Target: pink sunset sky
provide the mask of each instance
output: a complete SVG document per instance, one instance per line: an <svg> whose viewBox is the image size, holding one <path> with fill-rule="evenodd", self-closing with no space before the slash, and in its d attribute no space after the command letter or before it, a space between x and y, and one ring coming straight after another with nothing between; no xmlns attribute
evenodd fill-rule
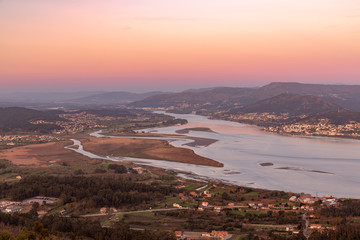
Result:
<svg viewBox="0 0 360 240"><path fill-rule="evenodd" d="M360 84L360 0L175 0L0 0L0 81L2 89L91 90L173 90L200 87L225 86L258 86L274 81L292 81L312 83L347 84Z"/></svg>

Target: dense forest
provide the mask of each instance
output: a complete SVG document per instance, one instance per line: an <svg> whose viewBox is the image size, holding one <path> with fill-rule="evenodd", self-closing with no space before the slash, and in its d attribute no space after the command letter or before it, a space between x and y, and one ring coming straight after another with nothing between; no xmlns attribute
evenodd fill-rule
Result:
<svg viewBox="0 0 360 240"><path fill-rule="evenodd" d="M360 202L357 200L348 199L343 201L341 205L336 207L332 206L320 209L320 214L326 217L359 217L360 215Z"/></svg>
<svg viewBox="0 0 360 240"><path fill-rule="evenodd" d="M115 108L106 108L101 109L92 109L80 110L73 113L78 113L85 112L89 114L92 114L101 117L107 117L105 116L114 117L136 117L138 113L144 114L145 112L146 111L138 110L121 109Z"/></svg>
<svg viewBox="0 0 360 240"><path fill-rule="evenodd" d="M27 198L42 195L60 198L63 204L72 204L78 214L85 213L88 209L104 207L119 207L143 205L149 202L162 199L167 195L172 194L177 192L177 190L167 187L158 186L157 184L150 184L136 183L127 177L123 177L119 176L114 178L104 177L66 176L68 177L46 176L29 176L16 183L10 184L4 183L0 184L0 190L1 198L8 197L13 200L21 201ZM18 239L50 239L54 236L63 237L67 239L109 239L135 239L166 240L174 239L173 234L168 232L148 231L132 231L125 223L120 222L111 228L106 228L102 227L99 221L91 221L87 219L78 218L73 213L71 217L66 217L54 215L46 216L39 219L37 213L36 208L35 205L29 213L23 214L18 213L10 214L0 213L0 223L6 226L14 226L27 229L17 236L14 236ZM10 234L0 231L0 239L12 239Z"/></svg>
<svg viewBox="0 0 360 240"><path fill-rule="evenodd" d="M164 196L178 192L176 190L168 187L164 187L153 184L152 185L134 182L129 179L122 177L113 178L105 177L100 177L70 176L66 177L46 176L30 176L23 179L19 182L11 185L4 183L0 185L1 198L5 197L9 197L13 200L20 201L32 197L40 195L55 197L61 199L64 204L77 202L80 213L84 212L89 209L104 207L112 207L119 208L130 204L134 205L141 204L145 204L155 200L161 200Z"/></svg>
<svg viewBox="0 0 360 240"><path fill-rule="evenodd" d="M31 124L30 121L42 120L47 121L66 121L58 116L59 112L57 111L41 111L30 109L18 107L10 107L8 108L0 108L0 133L15 132L15 131L34 132L47 133L53 130L61 129L61 127L57 125L53 124Z"/></svg>
<svg viewBox="0 0 360 240"><path fill-rule="evenodd" d="M85 239L108 240L142 240L146 239L151 240L171 240L175 239L173 233L161 231L136 231L132 230L125 224L120 222L112 228L103 228L98 221L90 221L85 219L75 218L70 218L55 216L46 216L40 219L38 219L36 215L28 214L15 214L11 215L2 213L0 211L0 223L7 225L11 225L23 228L23 231L17 236L16 240L54 239ZM3 240L13 239L9 233L0 231L0 239Z"/></svg>
<svg viewBox="0 0 360 240"><path fill-rule="evenodd" d="M338 225L336 230L335 231L331 230L322 232L314 232L311 236L310 240L360 240L360 224L356 224L348 223L345 221Z"/></svg>

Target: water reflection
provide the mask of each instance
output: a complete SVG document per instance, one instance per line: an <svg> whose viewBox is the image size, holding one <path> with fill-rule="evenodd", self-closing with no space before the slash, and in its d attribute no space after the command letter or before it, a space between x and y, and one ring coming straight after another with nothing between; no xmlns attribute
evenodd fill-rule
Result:
<svg viewBox="0 0 360 240"><path fill-rule="evenodd" d="M176 134L177 130L186 128L205 127L209 128L215 132L195 131L190 131L184 135L190 137L214 139L219 140L207 146L199 146L185 145L190 141L185 139L168 139L172 145L191 149L201 156L207 157L223 163L223 168L211 167L157 160L126 158L104 158L110 160L128 160L163 168L192 173L201 177L216 179L240 185L260 188L282 190L294 192L302 192L321 195L331 195L339 197L345 197L360 198L360 192L358 188L360 181L360 163L359 159L360 153L360 141L346 139L313 137L285 136L264 132L260 128L233 122L217 120L211 120L203 116L193 115L169 114L178 118L187 119L189 123L185 125L151 129L147 129L143 131L170 134ZM80 153L85 154L82 149L72 149ZM263 163L267 163L264 167Z"/></svg>

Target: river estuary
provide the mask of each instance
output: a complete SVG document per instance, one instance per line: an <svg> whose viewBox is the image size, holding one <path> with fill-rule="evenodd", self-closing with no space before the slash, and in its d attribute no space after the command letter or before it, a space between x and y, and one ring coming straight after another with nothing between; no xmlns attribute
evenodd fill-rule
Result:
<svg viewBox="0 0 360 240"><path fill-rule="evenodd" d="M214 139L218 141L207 146L199 146L183 145L192 141L187 139L168 139L173 146L192 149L199 155L213 159L224 164L222 168L155 160L127 158L100 157L82 150L80 141L74 141L76 145L80 145L80 149L71 149L88 156L116 161L122 160L133 161L158 167L191 173L200 177L215 179L239 185L258 188L289 191L298 193L302 192L320 196L325 195L332 195L338 197L360 198L360 141L347 139L315 137L283 136L265 132L255 126L220 120L212 120L202 116L187 114L167 114L179 118L187 119L189 124L162 128L147 129L143 131L170 134L176 134L177 130L196 127L208 127L215 132L193 131L183 134L192 137ZM99 132L91 135L101 137Z"/></svg>

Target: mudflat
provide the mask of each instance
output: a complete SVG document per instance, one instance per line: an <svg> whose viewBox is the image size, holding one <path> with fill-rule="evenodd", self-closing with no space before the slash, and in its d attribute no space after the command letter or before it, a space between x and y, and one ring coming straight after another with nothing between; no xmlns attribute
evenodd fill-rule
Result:
<svg viewBox="0 0 360 240"><path fill-rule="evenodd" d="M114 156L129 157L150 159L171 161L201 165L220 167L224 166L223 164L214 160L200 156L194 153L194 151L190 149L174 147L166 141L162 140L136 139L128 138L104 138L86 137L80 139L84 147L84 150L97 154L109 156L109 155Z"/></svg>
<svg viewBox="0 0 360 240"><path fill-rule="evenodd" d="M190 137L185 135L180 135L179 133L184 130L186 130L186 131L182 133L188 133L188 130L184 129L180 130L175 131L179 134L168 134L148 133L136 133L132 134L122 133L105 133L106 136L113 136L130 137L128 138L135 137L154 137L158 138L160 137L165 138L169 137L170 138L182 138L194 140L192 142L184 144L183 145L194 147L206 147L218 141L219 140L207 138L194 137Z"/></svg>
<svg viewBox="0 0 360 240"><path fill-rule="evenodd" d="M207 147L214 143L218 141L219 140L206 138L192 137L188 137L186 138L190 139L194 141L189 143L183 144L191 147Z"/></svg>
<svg viewBox="0 0 360 240"><path fill-rule="evenodd" d="M213 130L207 127L194 127L192 128L188 128L176 130L175 132L179 134L186 134L190 132L191 131L207 132L211 132L216 133Z"/></svg>
<svg viewBox="0 0 360 240"><path fill-rule="evenodd" d="M72 151L64 148L64 146L71 145L71 141L64 141L60 142L53 142L40 144L36 144L18 147L0 151L0 158L9 160L16 165L35 165L33 166L47 165L51 162L64 162L73 161L80 158L86 158L86 157L79 155Z"/></svg>

